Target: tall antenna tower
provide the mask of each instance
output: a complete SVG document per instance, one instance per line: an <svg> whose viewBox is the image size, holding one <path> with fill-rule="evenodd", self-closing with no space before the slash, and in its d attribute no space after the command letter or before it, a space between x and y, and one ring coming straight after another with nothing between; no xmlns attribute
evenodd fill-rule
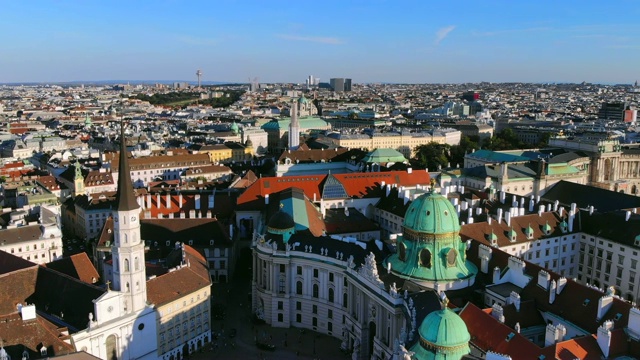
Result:
<svg viewBox="0 0 640 360"><path fill-rule="evenodd" d="M196 72L196 74L198 81L198 88L202 87L201 86L201 77L203 74L201 70L199 68Z"/></svg>

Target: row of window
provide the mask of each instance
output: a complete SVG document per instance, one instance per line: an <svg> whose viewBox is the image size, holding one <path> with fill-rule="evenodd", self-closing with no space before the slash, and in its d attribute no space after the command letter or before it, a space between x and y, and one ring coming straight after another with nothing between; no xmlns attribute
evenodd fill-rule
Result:
<svg viewBox="0 0 640 360"><path fill-rule="evenodd" d="M25 245L25 252L27 252L33 250L35 250L34 251L38 249L38 246L34 244L32 248L31 245ZM18 247L17 250L18 253L21 253L23 248L22 247ZM15 248L11 248L10 251L11 255L15 253ZM45 248L45 244L43 243L40 244L40 249L44 249ZM52 242L50 247L53 248L55 248L56 247L55 242Z"/></svg>

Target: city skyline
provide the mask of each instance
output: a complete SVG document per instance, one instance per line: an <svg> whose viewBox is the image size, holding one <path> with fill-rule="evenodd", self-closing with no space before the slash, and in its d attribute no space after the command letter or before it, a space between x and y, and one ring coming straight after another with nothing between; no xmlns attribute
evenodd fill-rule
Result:
<svg viewBox="0 0 640 360"><path fill-rule="evenodd" d="M196 82L195 71L201 68L203 83L214 81L244 83L258 76L260 82L302 82L311 74L326 81L334 77L352 78L355 83L432 83L497 82L561 82L632 83L640 77L633 60L640 54L640 26L637 22L640 6L630 1L609 2L607 7L621 11L602 11L602 2L558 2L513 3L501 1L442 3L370 1L326 2L321 9L302 3L235 1L181 3L173 1L156 2L142 1L131 4L123 2L93 3L43 1L36 4L9 2L3 4L5 19L0 25L1 33L8 34L3 43L4 56L0 58L0 83L90 81L122 79L141 80L159 80L178 79Z"/></svg>

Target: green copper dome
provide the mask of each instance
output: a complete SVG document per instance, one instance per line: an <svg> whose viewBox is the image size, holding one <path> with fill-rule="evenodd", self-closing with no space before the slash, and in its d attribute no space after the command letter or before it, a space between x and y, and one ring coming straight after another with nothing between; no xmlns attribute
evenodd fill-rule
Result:
<svg viewBox="0 0 640 360"><path fill-rule="evenodd" d="M467 287L473 284L478 270L476 266L466 259L466 244L461 241L459 234L460 227L458 217L454 207L447 198L432 191L419 197L411 203L405 215L403 227L403 234L397 238L397 252L389 256L385 262L390 263L392 273L402 278L411 280L421 287L434 289L437 287L442 290L459 289Z"/></svg>
<svg viewBox="0 0 640 360"><path fill-rule="evenodd" d="M411 232L435 234L446 234L460 231L460 226L456 210L448 199L440 194L432 193L428 193L419 197L411 203L405 215L403 227L406 231Z"/></svg>
<svg viewBox="0 0 640 360"><path fill-rule="evenodd" d="M238 133L239 129L239 127L235 121L231 124L230 129L233 133Z"/></svg>
<svg viewBox="0 0 640 360"><path fill-rule="evenodd" d="M432 312L425 318L419 328L419 342L412 347L411 351L415 352L414 359L459 359L470 352L469 344L470 338L470 334L464 321L455 312L445 307L444 309Z"/></svg>

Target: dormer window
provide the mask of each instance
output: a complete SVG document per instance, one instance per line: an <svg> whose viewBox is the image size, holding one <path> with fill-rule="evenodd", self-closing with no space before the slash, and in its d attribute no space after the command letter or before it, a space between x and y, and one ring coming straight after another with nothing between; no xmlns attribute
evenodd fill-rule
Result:
<svg viewBox="0 0 640 360"><path fill-rule="evenodd" d="M420 253L420 265L427 268L431 268L432 264L431 256L431 252L427 249L423 249Z"/></svg>
<svg viewBox="0 0 640 360"><path fill-rule="evenodd" d="M533 235L534 233L533 228L529 225L526 230L526 235L529 240L533 239Z"/></svg>

